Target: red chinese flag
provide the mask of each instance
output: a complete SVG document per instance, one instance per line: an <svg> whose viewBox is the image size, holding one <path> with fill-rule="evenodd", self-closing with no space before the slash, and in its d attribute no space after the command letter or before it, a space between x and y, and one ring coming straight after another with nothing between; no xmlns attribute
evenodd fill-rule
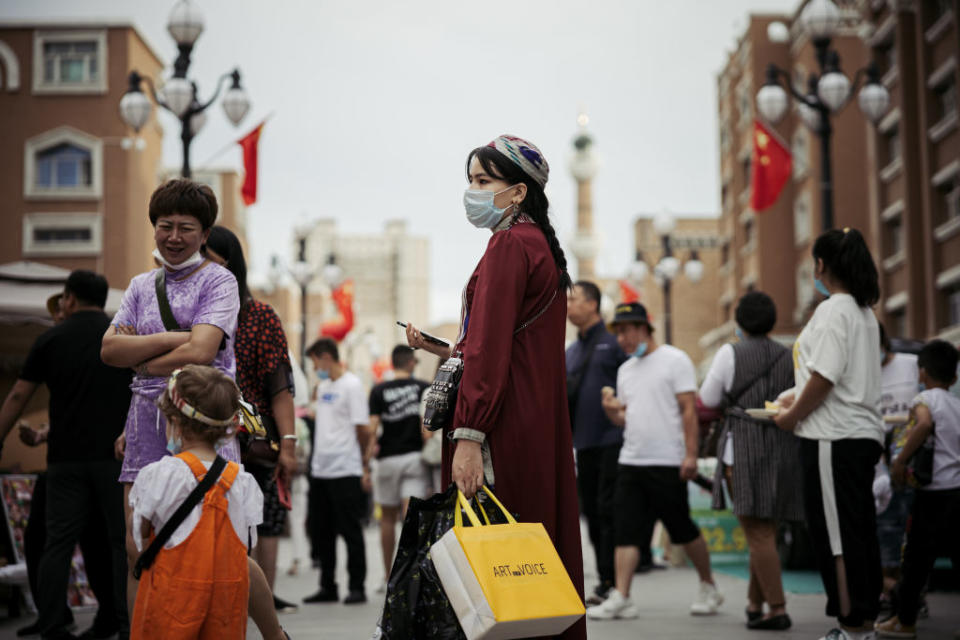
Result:
<svg viewBox="0 0 960 640"><path fill-rule="evenodd" d="M347 280L332 291L332 298L339 312L339 317L321 325L319 332L320 337L329 337L338 342L342 341L354 326L355 322L353 306L354 296L354 286L352 280Z"/></svg>
<svg viewBox="0 0 960 640"><path fill-rule="evenodd" d="M750 206L755 211L763 211L774 204L791 174L792 160L790 149L758 120L754 122L753 145L753 153L751 167L751 189Z"/></svg>
<svg viewBox="0 0 960 640"><path fill-rule="evenodd" d="M619 283L620 289L620 303L625 304L633 302L638 302L640 298L639 292L625 280L621 280Z"/></svg>
<svg viewBox="0 0 960 640"><path fill-rule="evenodd" d="M237 142L242 148L245 173L245 178L241 189L241 193L245 204L249 206L255 202L257 198L258 147L258 143L261 132L265 122L262 122L248 134Z"/></svg>

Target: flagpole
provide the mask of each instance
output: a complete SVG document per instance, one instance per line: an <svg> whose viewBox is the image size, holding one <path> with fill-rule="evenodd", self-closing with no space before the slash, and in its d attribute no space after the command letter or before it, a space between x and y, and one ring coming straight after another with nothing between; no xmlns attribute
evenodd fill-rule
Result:
<svg viewBox="0 0 960 640"><path fill-rule="evenodd" d="M237 140L232 140L226 144L199 166L201 171L208 167L212 162L221 156L227 151L232 148L249 133ZM252 131L266 123L275 113L275 111L271 111L257 126L253 127Z"/></svg>

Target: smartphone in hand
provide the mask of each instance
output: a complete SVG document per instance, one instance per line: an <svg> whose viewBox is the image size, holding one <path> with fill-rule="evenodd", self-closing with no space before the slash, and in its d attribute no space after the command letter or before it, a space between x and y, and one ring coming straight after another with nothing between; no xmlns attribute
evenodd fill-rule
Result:
<svg viewBox="0 0 960 640"><path fill-rule="evenodd" d="M451 345L448 341L441 338L436 337L428 333L421 330L420 333L421 336L426 342L445 347L450 347ZM397 321L397 325L398 325L406 329L408 325L405 322Z"/></svg>

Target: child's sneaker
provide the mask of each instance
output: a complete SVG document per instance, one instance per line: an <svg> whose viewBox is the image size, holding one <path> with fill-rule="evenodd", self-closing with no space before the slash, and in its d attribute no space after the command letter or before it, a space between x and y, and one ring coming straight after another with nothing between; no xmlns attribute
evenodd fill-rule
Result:
<svg viewBox="0 0 960 640"><path fill-rule="evenodd" d="M899 621L898 616L895 615L884 622L877 623L875 627L880 637L899 638L916 638L916 629L915 625L904 625Z"/></svg>
<svg viewBox="0 0 960 640"><path fill-rule="evenodd" d="M586 608L586 616L591 619L603 620L635 618L639 615L635 605L630 599L625 597L616 589L611 589L608 594L606 599L600 604Z"/></svg>
<svg viewBox="0 0 960 640"><path fill-rule="evenodd" d="M715 584L705 582L701 582L697 599L691 604L690 609L691 615L712 615L717 613L720 605L724 602L724 598L721 592L720 593Z"/></svg>

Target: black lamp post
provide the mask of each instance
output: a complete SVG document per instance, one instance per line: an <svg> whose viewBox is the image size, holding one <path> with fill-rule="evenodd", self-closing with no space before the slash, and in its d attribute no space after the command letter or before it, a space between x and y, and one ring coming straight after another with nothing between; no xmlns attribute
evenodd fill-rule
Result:
<svg viewBox="0 0 960 640"><path fill-rule="evenodd" d="M664 342L672 345L672 282L679 274L682 262L673 255L674 239L672 235L676 225L675 217L668 211L664 211L653 218L653 227L661 242L663 255L653 268L654 278L661 288L663 297ZM702 279L704 268L696 250L692 248L689 258L683 266L685 277L694 284ZM630 267L628 280L639 286L645 278L649 270L641 251L637 251L634 263Z"/></svg>
<svg viewBox="0 0 960 640"><path fill-rule="evenodd" d="M196 84L186 78L194 43L204 29L203 17L198 8L189 0L179 0L171 12L168 24L168 31L177 43L179 53L174 65L174 75L166 82L159 95L150 79L134 70L129 74L129 88L121 100L120 109L123 120L136 131L140 130L149 118L152 105L141 89L141 81L146 82L154 101L180 119L183 156L181 175L188 178L192 175L189 156L191 142L205 122L205 112L218 98L227 79L231 80L231 84L224 96L223 107L227 116L234 125L239 124L249 110L250 102L245 90L241 87L239 70L235 69L219 78L216 90L211 99L205 102L199 100Z"/></svg>
<svg viewBox="0 0 960 640"><path fill-rule="evenodd" d="M879 71L873 63L857 71L852 84L840 68L839 54L831 46L831 39L841 20L840 11L832 0L811 0L798 19L813 41L820 73L809 76L807 93L803 93L794 87L789 73L772 63L768 66L766 82L756 95L759 113L770 123L777 123L786 112L790 94L797 103L799 113L806 126L816 133L821 142L821 186L822 230L825 231L834 227L831 157L831 143L832 129L830 117L845 108L861 81L866 80L858 96L859 108L871 122L876 123L886 113L890 100L889 93L880 81Z"/></svg>

